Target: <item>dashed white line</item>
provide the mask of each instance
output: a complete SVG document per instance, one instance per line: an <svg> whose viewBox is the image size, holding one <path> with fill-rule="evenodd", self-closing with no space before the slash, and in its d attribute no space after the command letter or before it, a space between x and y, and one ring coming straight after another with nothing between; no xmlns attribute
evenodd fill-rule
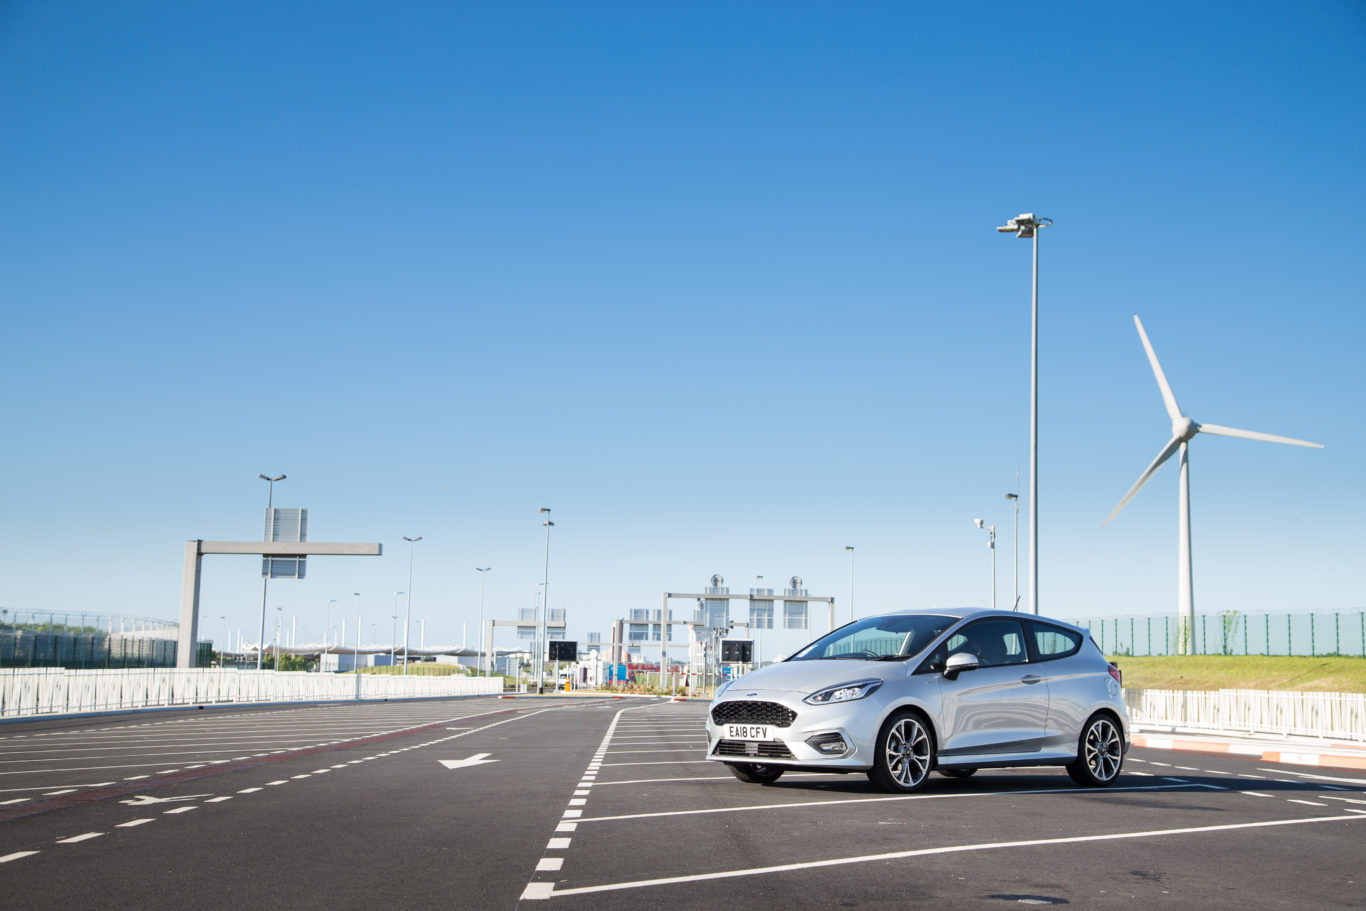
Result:
<svg viewBox="0 0 1366 911"><path fill-rule="evenodd" d="M172 815L185 813L198 809L198 806L184 806L164 811L164 815Z"/></svg>
<svg viewBox="0 0 1366 911"><path fill-rule="evenodd" d="M19 851L4 856L0 856L0 864L8 863L26 857L38 854L38 851Z"/></svg>
<svg viewBox="0 0 1366 911"><path fill-rule="evenodd" d="M122 828L130 828L139 826L156 821L152 818L141 818L118 824L115 827Z"/></svg>
<svg viewBox="0 0 1366 911"><path fill-rule="evenodd" d="M101 837L107 833L99 832L90 832L64 839L60 839L55 842L58 844L73 844Z"/></svg>
<svg viewBox="0 0 1366 911"><path fill-rule="evenodd" d="M553 837L547 842L546 850L564 850L569 848L572 839L565 837Z"/></svg>
<svg viewBox="0 0 1366 911"><path fill-rule="evenodd" d="M551 871L558 871L563 867L563 857L544 857L539 859L536 869L538 872Z"/></svg>
<svg viewBox="0 0 1366 911"><path fill-rule="evenodd" d="M1311 801L1299 799L1287 799L1287 802L1291 802L1299 804L1322 807L1327 806L1327 804Z"/></svg>

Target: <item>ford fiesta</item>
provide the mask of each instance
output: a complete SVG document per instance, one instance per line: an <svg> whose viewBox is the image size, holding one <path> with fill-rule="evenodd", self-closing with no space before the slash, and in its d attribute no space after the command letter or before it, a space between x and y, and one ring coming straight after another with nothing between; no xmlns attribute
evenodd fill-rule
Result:
<svg viewBox="0 0 1366 911"><path fill-rule="evenodd" d="M724 763L741 781L770 784L790 769L864 773L887 792L912 792L922 786L933 769L951 777L966 777L981 768L1035 765L1062 765L1079 785L1103 788L1117 779L1128 744L1128 722L1118 669L1108 662L1084 629L1036 616L976 609L897 612L856 621L833 631L785 659L721 686L708 710L708 758Z"/></svg>

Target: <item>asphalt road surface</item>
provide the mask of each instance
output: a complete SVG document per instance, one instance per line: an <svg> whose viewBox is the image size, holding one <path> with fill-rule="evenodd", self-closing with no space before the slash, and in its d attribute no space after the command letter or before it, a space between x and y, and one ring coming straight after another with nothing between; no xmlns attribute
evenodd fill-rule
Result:
<svg viewBox="0 0 1366 911"><path fill-rule="evenodd" d="M704 703L561 697L505 699L492 698L170 712L0 724L0 892L4 908L191 907L561 909L776 907L872 908L1072 905L1087 908L1366 908L1366 774L1266 764L1259 760L1134 749L1116 786L1101 790L1078 789L1060 769L983 772L964 781L935 776L920 793L900 797L877 792L862 775L789 774L770 786L741 784L720 764L704 760Z"/></svg>

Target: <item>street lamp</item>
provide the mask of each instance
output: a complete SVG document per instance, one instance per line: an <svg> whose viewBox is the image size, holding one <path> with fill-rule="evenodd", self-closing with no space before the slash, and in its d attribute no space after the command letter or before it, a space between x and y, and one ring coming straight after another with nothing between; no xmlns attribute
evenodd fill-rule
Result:
<svg viewBox="0 0 1366 911"><path fill-rule="evenodd" d="M275 653L274 666L273 671L280 672L280 657L279 653L281 632L283 606L277 606L277 622L275 636Z"/></svg>
<svg viewBox="0 0 1366 911"><path fill-rule="evenodd" d="M226 616L220 616L220 618L225 624L225 634L224 645L219 649L220 655L220 668L226 667L226 651L230 643L230 631L227 622Z"/></svg>
<svg viewBox="0 0 1366 911"><path fill-rule="evenodd" d="M270 572L269 556L262 558L267 561L263 567L263 581L258 645L257 670L261 670L263 666L263 649L268 583ZM268 497L267 520L273 505L273 483L285 479L287 475L269 476L258 473L258 478L268 482Z"/></svg>
<svg viewBox="0 0 1366 911"><path fill-rule="evenodd" d="M1038 467L1037 462L1038 440L1038 230L1053 223L1051 219L1024 212L996 229L1002 233L1014 233L1018 238L1033 239L1032 328L1031 359L1031 400L1029 514L1029 552L1028 583L1030 596L1029 611L1038 615L1038 565L1037 542L1038 520L1037 498L1038 494Z"/></svg>
<svg viewBox="0 0 1366 911"><path fill-rule="evenodd" d="M480 598L480 615L478 635L479 639L479 645L478 649L480 666L480 676L486 676L487 661L484 650L484 617L485 573L491 570L491 567L480 568L475 566L475 570L480 574L481 593Z"/></svg>
<svg viewBox="0 0 1366 911"><path fill-rule="evenodd" d="M403 536L403 540L410 542L409 586L405 616L405 630L404 653L405 660L403 674L407 676L407 668L409 661L409 649L411 617L411 596L413 564L413 555L416 542L422 540L421 536L413 537Z"/></svg>
<svg viewBox="0 0 1366 911"><path fill-rule="evenodd" d="M1014 527L1013 538L1014 560L1014 600L1012 610L1018 611L1020 599L1018 585L1018 528L1019 506L1019 497L1017 493L1007 493L1004 497L1012 502L1014 509Z"/></svg>
<svg viewBox="0 0 1366 911"><path fill-rule="evenodd" d="M850 619L852 623L854 619L854 546L845 546L845 550L849 553L850 559L849 605Z"/></svg>
<svg viewBox="0 0 1366 911"><path fill-rule="evenodd" d="M992 582L992 587L991 606L992 610L996 610L997 605L996 600L996 572L995 547L996 525L986 526L982 519L978 518L973 520L977 528L989 531L989 548L991 552Z"/></svg>
<svg viewBox="0 0 1366 911"><path fill-rule="evenodd" d="M356 609L357 613L356 630L356 646L353 655L353 672L359 673L359 657L361 638L361 619L360 592L354 593L356 600Z"/></svg>
<svg viewBox="0 0 1366 911"><path fill-rule="evenodd" d="M545 562L543 588L543 595L541 609L540 637L536 659L537 675L537 692L542 694L544 687L544 668L543 664L547 638L547 624L549 607L548 594L548 570L550 535L550 530L555 524L548 518L552 508L542 507L539 512L547 517L542 523L546 529Z"/></svg>
<svg viewBox="0 0 1366 911"><path fill-rule="evenodd" d="M396 640L397 602L398 598L406 593L401 591L394 592L394 603L391 628L391 667L395 664L397 647Z"/></svg>

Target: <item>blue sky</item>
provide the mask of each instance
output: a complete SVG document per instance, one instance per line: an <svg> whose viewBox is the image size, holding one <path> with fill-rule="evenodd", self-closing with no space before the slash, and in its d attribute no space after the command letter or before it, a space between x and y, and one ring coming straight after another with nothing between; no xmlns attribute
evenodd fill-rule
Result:
<svg viewBox="0 0 1366 911"><path fill-rule="evenodd" d="M1359 226L1366 199L1366 13L1357 2L1305 4L533 3L7 3L0 10L0 255L5 314L0 504L0 603L9 608L177 616L183 540L259 537L267 474L285 472L275 504L310 507L313 540L383 541L384 558L312 560L306 581L274 583L269 599L317 640L329 601L361 591L367 641L388 641L394 591L408 588L405 535L417 536L413 607L432 643L474 638L479 566L487 566L490 615L533 606L545 553L538 507L554 508L549 591L577 637L721 572L734 590L802 575L811 590L847 600L852 544L858 610L989 602L989 553L974 516L999 525L998 598L1012 599L1009 492L1028 475L1029 244L993 230L1019 211L1055 218L1041 240L1040 599L1043 612L1066 618L1175 610L1177 469L1167 465L1108 528L1100 523L1171 433L1131 318L1140 313L1181 405L1193 419L1320 441L1321 451L1202 436L1192 446L1196 610L1361 609L1359 534L1351 508L1362 471L1366 258ZM261 594L255 560L207 559L202 611L206 635L255 627Z"/></svg>

